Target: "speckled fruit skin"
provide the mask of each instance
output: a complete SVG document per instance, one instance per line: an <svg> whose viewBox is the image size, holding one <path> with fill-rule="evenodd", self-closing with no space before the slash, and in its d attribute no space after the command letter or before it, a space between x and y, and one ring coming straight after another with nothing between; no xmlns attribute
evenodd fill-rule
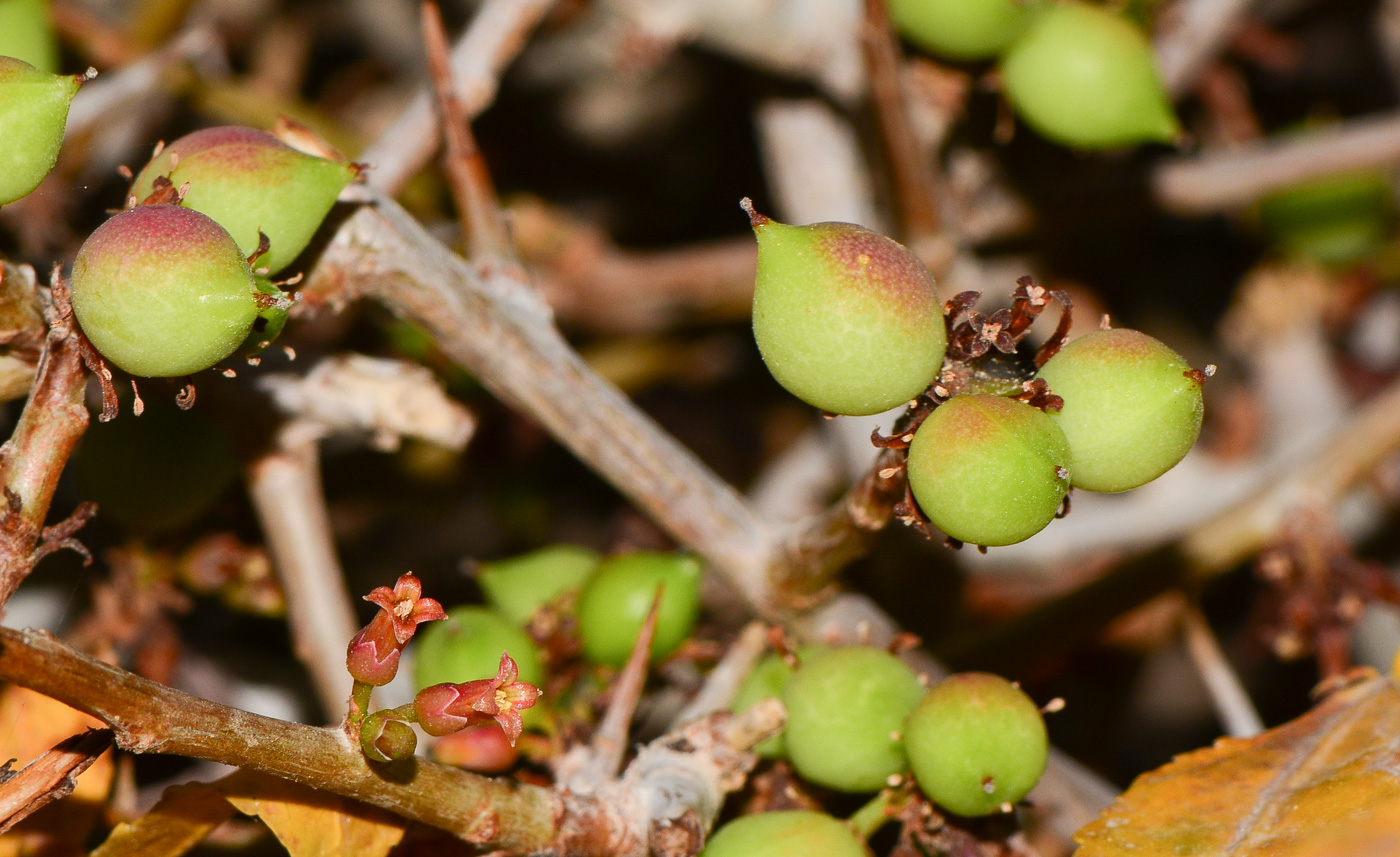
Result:
<svg viewBox="0 0 1400 857"><path fill-rule="evenodd" d="M774 697L780 698L794 671L780 655L772 653L761 659L741 685L730 705L731 712L741 713L765 698ZM786 743L783 734L779 733L754 746L754 752L763 758L775 759L787 757ZM796 652L801 664L823 651L822 647L805 647Z"/></svg>
<svg viewBox="0 0 1400 857"><path fill-rule="evenodd" d="M1199 435L1203 414L1202 384L1185 374L1191 368L1184 358L1158 340L1132 329L1101 330L1070 342L1040 370L1038 375L1065 401L1062 411L1050 415L1069 441L1071 482L1077 488L1100 492L1122 492L1148 483L1176 465L1190 450Z"/></svg>
<svg viewBox="0 0 1400 857"><path fill-rule="evenodd" d="M1045 725L1039 709L1025 693L1002 677L983 673L965 673L951 676L929 691L909 718L905 730L905 745L916 780L925 794L946 809L963 816L979 816L999 812L1005 803L1015 804L1029 792L1044 772L1049 752Z"/></svg>
<svg viewBox="0 0 1400 857"><path fill-rule="evenodd" d="M838 414L865 415L883 412L919 395L939 372L946 347L944 320L932 274L909 250L887 237L852 224L833 222L794 227L761 218L755 228L759 249L753 311L754 336L767 366L780 385L810 405Z"/></svg>
<svg viewBox="0 0 1400 857"><path fill-rule="evenodd" d="M48 19L48 0L0 0L0 55L20 59L45 72L54 73L58 71L58 46Z"/></svg>
<svg viewBox="0 0 1400 857"><path fill-rule="evenodd" d="M1059 468L1070 467L1070 446L1063 432L1046 414L1027 404L1000 396L967 395L956 397L937 408L918 429L909 450L908 477L912 491L922 510L943 533L966 543L991 546L1012 544L1026 539L1043 529L1058 512L1071 481L1060 475Z"/></svg>
<svg viewBox="0 0 1400 857"><path fill-rule="evenodd" d="M702 568L696 557L680 554L642 551L605 558L582 588L577 603L578 631L585 657L596 663L620 668L626 662L649 612L659 586L665 586L652 647L651 662L656 663L671 655L693 632L699 613L699 587Z"/></svg>
<svg viewBox="0 0 1400 857"><path fill-rule="evenodd" d="M1019 116L1043 136L1067 146L1084 149L1101 149L1151 142L1171 142L1179 132L1179 126L1159 76L1149 41L1133 24L1113 12L1076 2L1060 4L1041 14L1003 56L1002 67L1005 94Z"/></svg>
<svg viewBox="0 0 1400 857"><path fill-rule="evenodd" d="M104 358L133 375L152 377L179 377L206 369L233 353L246 337L257 314L252 271L240 250L223 227L201 213L173 205L140 206L114 216L95 230L81 247L73 264L71 283L73 308L84 333Z"/></svg>
<svg viewBox="0 0 1400 857"><path fill-rule="evenodd" d="M900 34L915 44L931 53L953 60L978 60L992 58L1001 53L1028 25L1034 4L1015 0L890 0L889 13Z"/></svg>
<svg viewBox="0 0 1400 857"><path fill-rule="evenodd" d="M53 168L61 146L71 100L81 84L78 77L48 74L21 60L0 55L0 205L5 205L25 196L36 188Z"/></svg>
<svg viewBox="0 0 1400 857"><path fill-rule="evenodd" d="M731 821L715 832L700 853L700 857L870 857L870 851L846 824L826 814L807 810L786 810L745 815Z"/></svg>
<svg viewBox="0 0 1400 857"><path fill-rule="evenodd" d="M284 268L304 249L343 188L354 178L355 172L349 165L315 157L293 149L266 132L238 126L222 126L196 131L169 144L147 164L133 182L131 193L141 200L151 192L155 178L166 174L177 188L190 184L182 204L213 217L230 232L247 255L257 249L259 229L270 238L270 251L255 262L273 275Z"/></svg>
<svg viewBox="0 0 1400 857"><path fill-rule="evenodd" d="M489 602L505 617L521 625L525 624L540 607L554 600L569 590L580 588L600 563L600 557L595 551L576 545L554 545L516 557L483 564L475 576Z"/></svg>
<svg viewBox="0 0 1400 857"><path fill-rule="evenodd" d="M789 757L796 771L807 780L845 792L870 792L884 787L888 778L907 767L903 743L898 737L905 720L924 693L916 674L898 658L879 648L858 646L828 650L805 661L784 687L782 698L789 714L785 736Z"/></svg>
<svg viewBox="0 0 1400 857"><path fill-rule="evenodd" d="M524 631L504 617L487 608L471 605L464 605L450 609L445 620L429 623L421 628L414 641L414 679L418 690L443 682L459 683L496 676L502 652L508 652L517 663L520 681L539 685L544 676L536 645Z"/></svg>

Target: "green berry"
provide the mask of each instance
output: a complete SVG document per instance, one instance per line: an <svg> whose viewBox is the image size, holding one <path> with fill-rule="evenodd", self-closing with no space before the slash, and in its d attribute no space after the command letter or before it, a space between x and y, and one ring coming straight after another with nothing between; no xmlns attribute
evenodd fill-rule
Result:
<svg viewBox="0 0 1400 857"><path fill-rule="evenodd" d="M305 154L262 131L236 126L222 126L193 132L164 147L133 181L132 194L141 200L150 193L157 176L168 176L176 188L190 185L182 204L211 216L229 231L247 256L258 248L260 231L270 239L270 251L255 261L258 268L273 274L289 265L304 249L344 187L357 175L353 166Z"/></svg>
<svg viewBox="0 0 1400 857"><path fill-rule="evenodd" d="M134 376L181 377L208 368L233 353L246 338L257 315L252 271L237 244L221 226L202 213L174 205L147 205L122 212L99 226L79 249L72 271L72 301L77 320L94 347L108 360Z"/></svg>
<svg viewBox="0 0 1400 857"><path fill-rule="evenodd" d="M946 347L944 319L932 274L912 252L887 237L852 224L834 222L792 227L751 213L759 248L752 321L757 345L770 372L783 387L807 403L835 414L866 415L884 411L917 397L938 374Z"/></svg>
<svg viewBox="0 0 1400 857"><path fill-rule="evenodd" d="M1069 443L1071 483L1076 487L1099 492L1121 492L1148 483L1174 466L1188 453L1199 435L1203 414L1202 384L1184 358L1158 340L1132 329L1100 330L1069 343L1041 368L1038 376L1046 381L1052 392L1064 399L1064 408L1050 417L1062 430Z"/></svg>
<svg viewBox="0 0 1400 857"><path fill-rule="evenodd" d="M569 591L580 588L600 563L597 552L575 545L555 545L513 558L483 564L476 577L490 603L504 616L519 624L525 624L538 609Z"/></svg>
<svg viewBox="0 0 1400 857"><path fill-rule="evenodd" d="M38 69L26 62L6 56L0 56L0 205L5 205L25 196L36 188L54 167L63 139L67 117L72 99L85 77L55 75Z"/></svg>
<svg viewBox="0 0 1400 857"><path fill-rule="evenodd" d="M907 760L900 735L905 720L924 692L915 673L896 657L881 649L860 646L828 650L802 663L781 694L789 715L785 734L788 753L795 770L806 780L845 792L870 792L884 787L889 777L905 769Z"/></svg>
<svg viewBox="0 0 1400 857"><path fill-rule="evenodd" d="M585 657L596 663L620 667L626 662L649 612L659 587L664 587L652 648L651 661L657 663L672 654L693 632L699 613L700 561L689 555L655 552L636 552L605 558L581 589L577 605L579 635Z"/></svg>
<svg viewBox="0 0 1400 857"><path fill-rule="evenodd" d="M1362 171L1330 176L1293 186L1260 200L1257 209L1260 222L1276 243L1288 254L1309 257L1328 264L1346 264L1363 258L1378 249L1390 235L1396 210L1390 179L1384 172Z"/></svg>
<svg viewBox="0 0 1400 857"><path fill-rule="evenodd" d="M1014 399L985 395L956 396L933 411L916 432L908 456L908 480L919 506L938 528L951 537L970 544L997 546L1019 542L1042 530L1057 514L1070 484L1070 446L1057 424L1042 411Z"/></svg>
<svg viewBox="0 0 1400 857"><path fill-rule="evenodd" d="M1028 25L1033 8L1024 0L891 0L889 7L890 16L901 35L931 53L953 60L978 60L992 58L1001 53Z"/></svg>
<svg viewBox="0 0 1400 857"><path fill-rule="evenodd" d="M763 699L781 696L794 671L780 655L773 653L760 660L741 685L731 703L730 710L738 715ZM769 738L754 747L754 752L763 758L784 758L787 754L784 736L780 733ZM799 663L804 662L823 650L819 647L804 647L797 652Z"/></svg>
<svg viewBox="0 0 1400 857"><path fill-rule="evenodd" d="M700 857L870 857L870 851L846 824L826 814L808 810L786 810L745 815L731 821L716 831L700 853Z"/></svg>
<svg viewBox="0 0 1400 857"><path fill-rule="evenodd" d="M49 21L47 0L0 0L0 56L12 57L24 61L45 72L54 73L58 71L58 46Z"/></svg>
<svg viewBox="0 0 1400 857"><path fill-rule="evenodd" d="M1151 142L1171 142L1179 132L1179 126L1157 70L1151 46L1139 29L1115 12L1078 2L1056 5L1036 18L1027 31L1009 48L1002 60L1004 92L1019 116L1042 135L1061 144L1082 149L1101 149Z"/></svg>
<svg viewBox="0 0 1400 857"><path fill-rule="evenodd" d="M480 606L464 605L449 610L446 620L426 624L417 634L414 658L414 681L419 690L441 683L461 683L496 676L502 652L508 653L517 663L519 681L540 686L545 676L536 644L519 626L494 611Z"/></svg>
<svg viewBox="0 0 1400 857"><path fill-rule="evenodd" d="M983 673L965 673L951 676L929 691L909 718L905 730L905 745L916 781L927 796L945 808L965 817L992 814L1022 799L1038 781L1046 766L1048 747L1046 728L1040 711L1025 693L1002 677Z"/></svg>

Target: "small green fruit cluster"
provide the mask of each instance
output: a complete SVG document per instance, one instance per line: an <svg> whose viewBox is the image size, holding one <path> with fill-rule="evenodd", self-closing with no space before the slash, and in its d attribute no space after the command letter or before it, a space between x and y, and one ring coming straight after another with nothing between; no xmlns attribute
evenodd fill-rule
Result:
<svg viewBox="0 0 1400 857"><path fill-rule="evenodd" d="M651 663L657 663L674 653L693 632L699 615L700 605L699 589L702 567L695 557L682 554L640 551L605 558L582 586L577 603L578 631L584 656L595 663L618 667L626 663L659 591L661 599L651 650Z"/></svg>
<svg viewBox="0 0 1400 857"><path fill-rule="evenodd" d="M1078 149L1102 149L1151 142L1169 143L1178 136L1180 128L1156 67L1150 43L1137 27L1115 12L1081 2L1065 2L1038 14L1002 57L1001 66L1005 94L1018 115L1047 139Z"/></svg>
<svg viewBox="0 0 1400 857"><path fill-rule="evenodd" d="M919 703L904 726L904 742L916 781L927 796L943 807L965 817L993 814L1022 799L1039 780L1048 759L1047 733L1040 710L1020 688L998 676L981 673L964 673L949 677L930 690Z"/></svg>
<svg viewBox="0 0 1400 857"><path fill-rule="evenodd" d="M759 246L752 323L757 345L772 375L786 389L807 403L832 413L852 415L876 414L915 398L931 383L942 363L947 343L944 317L932 274L914 254L893 240L853 224L832 222L790 227L753 212L746 201Z"/></svg>
<svg viewBox="0 0 1400 857"><path fill-rule="evenodd" d="M721 827L710 839L700 853L701 857L870 857L870 851L848 825L826 814L808 810L788 810L758 813L739 817Z"/></svg>
<svg viewBox="0 0 1400 857"><path fill-rule="evenodd" d="M541 607L558 599L569 591L577 591L599 566L600 558L596 552L581 546L562 544L547 547L519 556L483 564L476 574L476 578L490 604L504 616L519 625L525 625Z"/></svg>
<svg viewBox="0 0 1400 857"><path fill-rule="evenodd" d="M8 204L25 196L35 189L54 167L62 143L71 100L86 77L55 75L13 57L0 56L0 129L4 129L0 136L0 205Z"/></svg>

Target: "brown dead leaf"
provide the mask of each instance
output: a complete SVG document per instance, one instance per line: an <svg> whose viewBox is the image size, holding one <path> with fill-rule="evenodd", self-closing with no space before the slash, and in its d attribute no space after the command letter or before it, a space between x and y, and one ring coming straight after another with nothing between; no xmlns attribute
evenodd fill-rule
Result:
<svg viewBox="0 0 1400 857"><path fill-rule="evenodd" d="M179 857L201 842L234 814L234 808L220 791L210 785L192 783L168 788L154 807L135 821L118 825L100 847L90 857Z"/></svg>
<svg viewBox="0 0 1400 857"><path fill-rule="evenodd" d="M404 837L405 823L393 815L338 796L267 776L242 771L225 778L213 785L241 812L259 817L287 849L291 857L383 857Z"/></svg>
<svg viewBox="0 0 1400 857"><path fill-rule="evenodd" d="M1249 739L1222 739L1210 748L1184 754L1162 768L1142 776L1100 818L1076 833L1080 857L1212 857L1308 857L1395 854L1400 836L1400 691L1392 680L1372 675L1331 695L1311 711L1289 723Z"/></svg>

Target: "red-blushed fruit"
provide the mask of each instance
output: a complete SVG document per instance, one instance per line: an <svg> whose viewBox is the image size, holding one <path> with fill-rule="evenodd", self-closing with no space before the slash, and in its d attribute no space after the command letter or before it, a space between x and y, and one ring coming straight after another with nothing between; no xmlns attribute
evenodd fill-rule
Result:
<svg viewBox="0 0 1400 857"><path fill-rule="evenodd" d="M24 197L37 187L53 168L63 140L70 103L85 77L54 75L12 57L0 56L0 206Z"/></svg>
<svg viewBox="0 0 1400 857"><path fill-rule="evenodd" d="M905 720L924 692L916 674L895 656L882 649L865 646L831 649L805 660L783 689L782 700L789 713L785 739L792 766L805 779L843 792L872 792L885 786L889 777L904 770L907 763L900 734Z"/></svg>
<svg viewBox="0 0 1400 857"><path fill-rule="evenodd" d="M715 832L700 853L702 857L870 857L870 851L848 825L826 814L807 810L786 810L744 815L729 822Z"/></svg>
<svg viewBox="0 0 1400 857"><path fill-rule="evenodd" d="M173 205L146 205L119 213L97 228L82 245L73 264L71 283L73 309L84 334L107 360L135 376L179 377L206 369L233 353L247 336L258 312L252 270L237 244L218 223L197 211Z"/></svg>
<svg viewBox="0 0 1400 857"><path fill-rule="evenodd" d="M911 715L905 727L905 746L919 787L938 804L959 815L978 816L993 813L1022 799L1040 779L1048 759L1048 737L1040 710L1024 692L1001 676L983 673L964 673L951 676L930 690Z"/></svg>
<svg viewBox="0 0 1400 857"><path fill-rule="evenodd" d="M889 238L851 223L821 223L803 226L786 225L751 212L759 249L753 308L753 324L756 343L770 372L783 387L808 404L836 414L859 415L877 414L917 397L933 380L941 366L947 343L942 307L931 272L911 251Z"/></svg>
<svg viewBox="0 0 1400 857"><path fill-rule="evenodd" d="M512 745L500 725L494 722L490 722L437 738L432 745L431 754L436 761L484 774L500 774L514 767L520 756L519 748Z"/></svg>
<svg viewBox="0 0 1400 857"><path fill-rule="evenodd" d="M961 395L939 406L920 426L908 451L908 482L921 509L938 528L951 537L970 544L997 546L1022 541L1044 528L1058 512L1071 481L1070 446L1057 424L1037 408L1010 398L985 395Z"/></svg>
<svg viewBox="0 0 1400 857"><path fill-rule="evenodd" d="M1063 432L1069 444L1071 483L1078 489L1103 492L1120 492L1144 485L1172 468L1184 457L1198 439L1203 417L1202 383L1182 356L1152 337L1129 328L1100 330L1070 342L1043 366L1038 374L1064 402L1063 409L1049 416Z"/></svg>
<svg viewBox="0 0 1400 857"><path fill-rule="evenodd" d="M258 268L274 273L289 265L305 247L344 187L357 175L353 166L309 155L289 146L266 132L240 126L221 126L193 132L164 147L143 169L133 182L131 194L142 200L150 193L157 176L168 176L175 187L190 186L182 204L211 216L229 231L247 256L259 246L259 230L269 238L269 252L255 261Z"/></svg>

